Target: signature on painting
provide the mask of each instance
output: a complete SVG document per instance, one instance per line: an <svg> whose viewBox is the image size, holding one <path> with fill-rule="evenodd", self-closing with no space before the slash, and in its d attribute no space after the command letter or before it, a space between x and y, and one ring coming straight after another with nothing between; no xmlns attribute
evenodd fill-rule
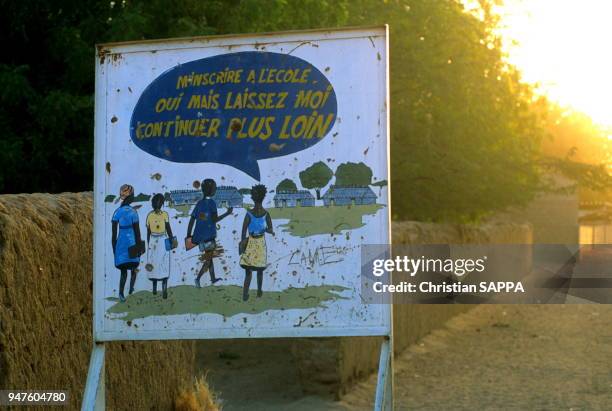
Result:
<svg viewBox="0 0 612 411"><path fill-rule="evenodd" d="M308 268L312 268L316 266L321 266L340 262L344 260L344 255L346 255L350 248L349 247L329 246L319 246L315 248L306 250L300 249L294 250L290 255L288 264L293 265L300 265Z"/></svg>

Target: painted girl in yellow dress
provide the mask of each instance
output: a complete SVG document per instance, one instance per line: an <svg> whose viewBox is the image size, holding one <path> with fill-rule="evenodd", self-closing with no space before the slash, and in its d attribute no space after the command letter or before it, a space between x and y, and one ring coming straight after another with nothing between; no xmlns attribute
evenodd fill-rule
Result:
<svg viewBox="0 0 612 411"><path fill-rule="evenodd" d="M170 250L167 249L165 242L166 238L172 241L173 237L169 217L167 212L162 210L164 202L164 196L161 194L155 194L152 199L152 210L148 215L146 220L147 234L147 262L145 267L149 279L152 283L153 294L157 294L157 282L161 280L162 288L162 295L163 299L167 299L167 284L171 269L171 259Z"/></svg>
<svg viewBox="0 0 612 411"><path fill-rule="evenodd" d="M249 290L253 271L257 271L257 297L262 297L263 272L267 265L267 252L265 238L265 233L274 234L271 218L268 212L263 208L262 204L268 189L263 185L254 185L251 190L251 196L255 205L251 210L247 210L243 223L240 250L241 255L240 262L241 267L245 269L245 277L243 291L243 301L249 300Z"/></svg>

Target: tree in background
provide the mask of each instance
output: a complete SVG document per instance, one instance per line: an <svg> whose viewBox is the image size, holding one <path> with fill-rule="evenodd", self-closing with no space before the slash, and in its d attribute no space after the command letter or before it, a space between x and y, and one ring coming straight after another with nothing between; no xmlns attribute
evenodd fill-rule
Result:
<svg viewBox="0 0 612 411"><path fill-rule="evenodd" d="M328 184L333 176L333 172L323 161L319 161L299 173L299 178L303 187L309 189L314 189L316 192L316 198L321 199L320 190Z"/></svg>
<svg viewBox="0 0 612 411"><path fill-rule="evenodd" d="M480 14L468 13L459 1L389 1L384 3L360 0L350 3L350 24L390 23L391 93L391 176L394 202L393 206L394 218L434 221L472 221L508 206L524 204L533 198L540 185L540 171L536 161L543 132L540 118L532 108L534 104L531 88L521 83L519 73L504 62L499 40L493 31L498 21L491 11L489 1L480 1Z"/></svg>
<svg viewBox="0 0 612 411"><path fill-rule="evenodd" d="M608 131L594 123L592 119L584 114L560 107L549 103L546 114L546 128L547 136L543 139L542 150L543 155L559 158L571 157L575 161L590 164L603 164L612 163L612 145L608 137Z"/></svg>
<svg viewBox="0 0 612 411"><path fill-rule="evenodd" d="M346 23L348 0L321 1L317 0L292 1L278 0L87 0L79 1L51 0L45 1L23 0L2 3L0 18L0 40L10 52L0 55L0 155L0 192L8 193L41 191L51 192L92 190L93 177L93 131L94 45L103 42L218 34L337 26Z"/></svg>
<svg viewBox="0 0 612 411"><path fill-rule="evenodd" d="M430 221L473 221L507 207L525 204L544 186L540 144L546 131L542 117L548 110L546 100L535 98L531 88L522 83L518 72L504 61L499 39L494 32L498 20L491 10L492 0L479 0L480 8L477 13L467 12L460 1L372 0L140 0L112 1L84 0L80 2L24 0L4 3L0 20L0 33L3 44L11 46L11 53L3 53L0 60L0 156L3 166L0 176L0 191L10 192L90 190L92 181L94 43L186 36L390 23L391 91L391 168L394 197L394 218Z"/></svg>
<svg viewBox="0 0 612 411"><path fill-rule="evenodd" d="M542 147L541 160L544 170L554 175L560 175L571 180L574 185L558 188L566 191L570 189L574 191L578 189L580 201L585 201L591 203L600 203L612 200L612 178L610 171L612 164L612 145L608 136L609 131L594 123L592 119L586 115L562 108L551 103L547 108L546 123L546 137L543 141Z"/></svg>
<svg viewBox="0 0 612 411"><path fill-rule="evenodd" d="M293 192L297 191L297 186L293 180L287 178L283 180L276 186L276 192Z"/></svg>
<svg viewBox="0 0 612 411"><path fill-rule="evenodd" d="M339 165L336 170L335 177L335 186L367 186L371 184L373 174L371 168L362 162L358 163L347 162Z"/></svg>

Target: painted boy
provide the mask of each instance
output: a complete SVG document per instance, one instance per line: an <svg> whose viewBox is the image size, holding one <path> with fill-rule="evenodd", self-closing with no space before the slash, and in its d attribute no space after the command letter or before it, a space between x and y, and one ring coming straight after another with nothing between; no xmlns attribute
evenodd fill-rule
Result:
<svg viewBox="0 0 612 411"><path fill-rule="evenodd" d="M203 264L196 277L195 282L196 287L200 288L200 277L208 270L213 284L222 279L216 278L213 261L215 250L217 246L216 241L217 232L215 224L232 213L233 209L230 206L224 214L218 216L216 202L211 198L215 195L217 187L214 179L206 179L202 182L201 187L203 194L203 199L198 202L192 211L187 230L187 237L193 244L198 245L199 249L203 254L201 258Z"/></svg>

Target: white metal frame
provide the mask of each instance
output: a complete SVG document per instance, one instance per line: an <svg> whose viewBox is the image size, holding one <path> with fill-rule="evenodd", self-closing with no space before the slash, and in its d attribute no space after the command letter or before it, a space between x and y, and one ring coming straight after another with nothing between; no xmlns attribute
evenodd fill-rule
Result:
<svg viewBox="0 0 612 411"><path fill-rule="evenodd" d="M202 37L197 38L109 44L98 46L96 57L96 96L106 96L107 90L105 64L99 64L100 55L106 53L107 47L120 48L122 53L128 53L132 51L154 50L159 47L159 42L176 42L176 49L199 47L213 39L218 42L214 46L249 44L253 42L252 37L270 37L269 43L275 42L274 37L283 36L282 42L303 40L305 34L317 34L319 40L357 37L357 32L369 31L385 35L386 59L385 83L386 103L385 129L387 137L387 160L389 165L390 155L389 140L390 136L389 111L389 50L388 25L368 28L361 27L327 30L312 30L250 35ZM224 338L323 337L362 336L385 336L381 348L374 410L386 411L393 410L393 306L388 303L383 311L388 323L379 327L329 328L322 329L306 328L295 329L259 328L255 330L236 330L235 335L224 330ZM104 256L95 252L101 245L99 236L94 235L94 256L93 260L94 276L94 343L81 410L105 410L105 341L126 339L121 333L103 332L103 314L95 298L102 294L95 280L95 273L104 271ZM104 196L106 174L104 160L106 156L99 153L107 151L105 142L108 112L105 97L103 105L96 97L95 113L94 174L94 227L102 227L104 223L104 205L99 202ZM193 330L177 330L171 334L148 333L142 332L130 339L140 340L163 339L196 339L219 338L219 334L209 329L204 332ZM387 182L388 180L388 208L391 204L390 185L390 171L388 166ZM389 225L389 245L391 242L391 209L388 213Z"/></svg>
<svg viewBox="0 0 612 411"><path fill-rule="evenodd" d="M104 343L95 343L92 352L85 389L81 409L83 411L95 410L97 411L105 409L105 348Z"/></svg>

